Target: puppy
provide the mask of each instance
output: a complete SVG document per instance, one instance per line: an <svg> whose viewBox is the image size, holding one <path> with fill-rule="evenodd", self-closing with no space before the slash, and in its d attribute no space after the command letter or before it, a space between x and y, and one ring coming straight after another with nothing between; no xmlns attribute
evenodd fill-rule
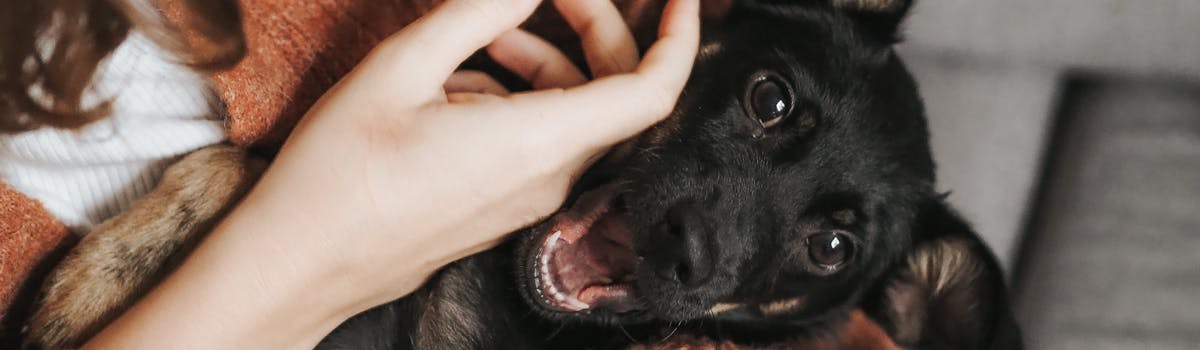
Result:
<svg viewBox="0 0 1200 350"><path fill-rule="evenodd" d="M914 81L892 50L899 24L911 5L911 0L714 0L693 75L670 118L620 147L584 177L565 210L498 247L449 265L417 293L353 317L321 342L319 349L589 349L691 347L799 348L821 343L823 348L871 348L844 337L875 333L850 331L865 323L887 334L879 344L924 349L1021 349L997 263L966 223L936 193L923 109ZM48 280L43 301L28 330L32 345L50 348L77 346L140 296L238 198L260 169L236 150L213 149L183 159L142 203L90 234ZM160 215L163 208L179 208L180 215ZM631 1L653 9L655 1Z"/></svg>
<svg viewBox="0 0 1200 350"><path fill-rule="evenodd" d="M934 189L934 171L922 103L912 78L892 49L900 22L912 4L903 0L854 0L763 1L733 1L718 20L708 22L694 73L670 118L615 151L609 163L589 173L568 208L504 246L450 265L427 289L354 318L327 338L320 349L605 349L649 346L675 336L749 347L797 348L806 339L837 331L859 308L885 328L898 346L925 349L1021 349L998 264L970 227L949 208Z"/></svg>

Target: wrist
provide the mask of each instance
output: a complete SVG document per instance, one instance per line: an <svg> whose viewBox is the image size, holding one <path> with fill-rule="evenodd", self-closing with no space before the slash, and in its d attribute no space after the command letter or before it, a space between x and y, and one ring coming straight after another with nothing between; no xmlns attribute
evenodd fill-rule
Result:
<svg viewBox="0 0 1200 350"><path fill-rule="evenodd" d="M335 211L323 206L309 209L301 199L285 200L289 195L261 185L262 193L250 193L244 202L226 218L210 238L213 251L231 255L220 259L232 267L245 265L255 268L260 287L280 304L275 308L299 310L330 323L329 331L346 319L368 309L406 295L420 287L435 272L447 262L446 244L430 241L443 240L440 235L418 234L431 232L430 222L441 222L427 215L407 215L420 210L401 208L388 217L407 223L403 235L393 226L381 225L376 210L345 204ZM344 197L324 200L339 203L363 203L365 199ZM240 260L251 264L235 263Z"/></svg>
<svg viewBox="0 0 1200 350"><path fill-rule="evenodd" d="M192 253L176 270L132 308L88 343L87 348L157 349L162 348L197 349L220 348L311 348L331 330L358 311L359 304L349 303L350 283L339 277L335 267L325 264L326 258L313 255L310 260L297 251L296 240L287 240L288 236L308 234L294 231L303 225L282 225L266 211L239 208L231 213Z"/></svg>

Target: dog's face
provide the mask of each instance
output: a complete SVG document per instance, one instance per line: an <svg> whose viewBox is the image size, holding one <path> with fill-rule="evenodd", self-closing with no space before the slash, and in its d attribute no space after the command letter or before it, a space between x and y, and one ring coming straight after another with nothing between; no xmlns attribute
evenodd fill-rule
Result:
<svg viewBox="0 0 1200 350"><path fill-rule="evenodd" d="M693 74L672 115L662 123L614 152L621 163L606 183L581 195L569 209L536 228L518 251L519 285L536 310L549 317L604 322L682 321L708 317L742 323L801 321L852 305L883 272L906 254L918 202L932 193L933 170L922 106L912 79L891 50L896 25L909 5L906 1L809 1L767 3L735 2L722 19L707 25Z"/></svg>

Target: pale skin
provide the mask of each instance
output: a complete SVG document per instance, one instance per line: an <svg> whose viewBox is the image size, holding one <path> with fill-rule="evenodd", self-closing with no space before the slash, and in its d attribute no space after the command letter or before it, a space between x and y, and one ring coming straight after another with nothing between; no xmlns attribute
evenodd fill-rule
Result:
<svg viewBox="0 0 1200 350"><path fill-rule="evenodd" d="M543 219L558 209L576 177L611 146L653 125L668 114L687 79L699 40L698 0L672 0L666 9L658 40L641 58L623 21L609 0L555 0L555 5L581 36L594 79L590 81L557 50L530 34L513 29L530 14L541 0L451 0L383 42L309 111L254 189L165 281L84 347L98 349L311 349L324 335L353 314L411 293L443 265L491 247L509 233ZM535 91L511 94L485 74L455 71L456 66L483 46L499 62L531 82Z"/></svg>

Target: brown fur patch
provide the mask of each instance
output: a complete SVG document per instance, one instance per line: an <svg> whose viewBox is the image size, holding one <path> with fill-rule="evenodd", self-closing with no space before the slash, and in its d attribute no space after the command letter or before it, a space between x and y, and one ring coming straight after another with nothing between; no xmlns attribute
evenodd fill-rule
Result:
<svg viewBox="0 0 1200 350"><path fill-rule="evenodd" d="M151 192L132 204L129 210L102 223L86 236L52 272L43 287L43 295L29 325L28 343L41 348L52 349L77 347L130 306L169 272L190 249L249 189L265 167L265 162L251 158L241 150L230 146L213 146L192 153L168 168L158 186Z"/></svg>
<svg viewBox="0 0 1200 350"><path fill-rule="evenodd" d="M891 12L899 10L903 5L903 1L897 0L834 0L833 3L835 7L852 9L856 10L876 12Z"/></svg>
<svg viewBox="0 0 1200 350"><path fill-rule="evenodd" d="M983 273L984 265L978 256L973 254L967 241L957 238L949 238L918 246L905 262L906 266L897 279L891 283L886 292L891 305L889 316L895 321L896 329L895 339L902 344L911 344L916 342L924 331L924 326L929 316L926 312L933 306L959 301L952 298L954 292L969 289L971 283Z"/></svg>
<svg viewBox="0 0 1200 350"><path fill-rule="evenodd" d="M775 316L794 312L800 310L805 304L803 297L794 297L761 304L757 306L764 316Z"/></svg>

